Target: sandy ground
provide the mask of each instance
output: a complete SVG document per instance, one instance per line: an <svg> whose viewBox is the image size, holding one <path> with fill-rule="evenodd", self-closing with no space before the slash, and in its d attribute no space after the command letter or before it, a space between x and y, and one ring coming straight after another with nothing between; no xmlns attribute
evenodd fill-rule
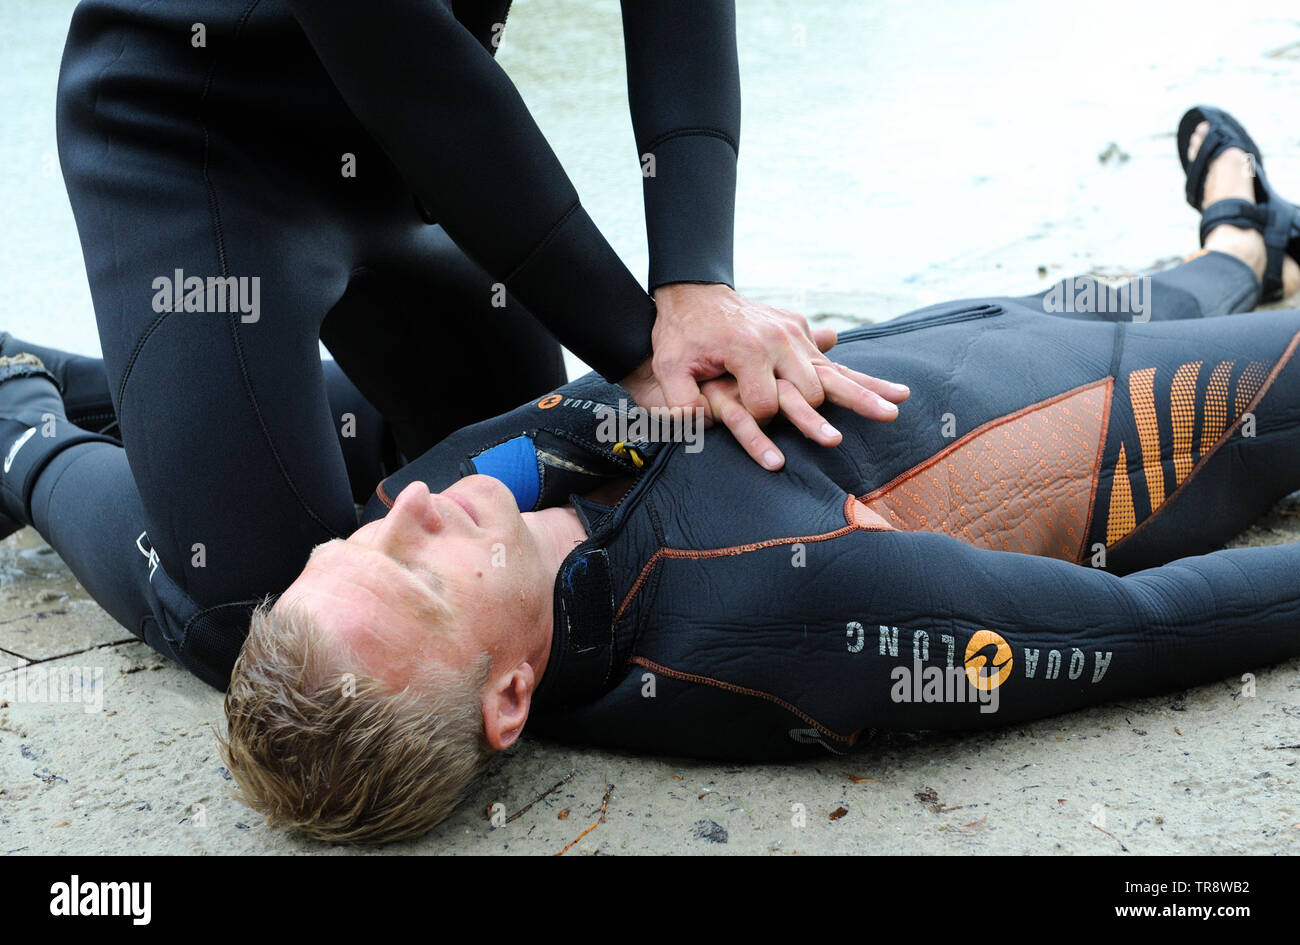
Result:
<svg viewBox="0 0 1300 945"><path fill-rule="evenodd" d="M571 854L612 853L1222 853L1300 853L1300 660L1259 671L1252 691L1235 678L1162 697L1113 705L981 735L894 737L870 743L855 754L796 765L731 767L569 748L529 740L501 760L451 819L419 841L388 847L389 852L550 854L564 849L596 822L605 799L605 820L572 845ZM39 538L28 529L0 544L0 667L81 668L102 682L102 708L65 702L0 705L0 853L370 853L317 843L269 829L231 796L212 733L221 720L221 697L132 638L96 606ZM947 297L1035 290L1077 271L1139 272L1195 248L1193 215L1182 203L1167 99L1189 104L1217 88L1265 147L1276 184L1300 196L1300 142L1292 128L1300 46L1294 18L1255 19L1248 34L1237 34L1232 61L1201 57L1196 81L1147 83L1159 105L1133 100L1112 125L1099 109L1079 132L1079 147L1100 158L1054 171L1058 185L1046 197L1035 182L1010 214L1034 219L1010 238L986 238L975 228L1000 206L1018 178L982 147L980 158L1001 190L996 201L963 180L944 182L970 198L941 216L891 217L911 237L925 227L970 231L969 249L870 278L870 288L854 294L751 283L741 288L817 315L877 319ZM1292 499L1239 539L1239 545L1300 540L1300 499ZM918 182L886 177L884 186L901 208ZM80 265L66 233L51 240L61 267ZM54 190L37 193L33 219L55 203ZM497 828L488 816L495 804L511 820ZM4 270L14 275L31 262L16 255ZM27 312L49 302L38 295L18 307ZM1175 71L1167 55L1159 60L1162 81Z"/></svg>

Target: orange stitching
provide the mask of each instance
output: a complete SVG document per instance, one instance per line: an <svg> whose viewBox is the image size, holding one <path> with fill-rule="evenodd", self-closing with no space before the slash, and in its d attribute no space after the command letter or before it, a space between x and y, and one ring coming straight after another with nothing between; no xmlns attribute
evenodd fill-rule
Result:
<svg viewBox="0 0 1300 945"><path fill-rule="evenodd" d="M681 672L664 667L645 658L637 656L630 658L628 662L669 677L684 681L713 686L729 692L757 697L773 703L795 715L825 735L850 746L856 741L857 733L847 736L841 735L831 730L792 704L770 693L699 675Z"/></svg>
<svg viewBox="0 0 1300 945"><path fill-rule="evenodd" d="M736 556L752 551L785 544L819 542L833 539L858 530L868 531L877 530L851 524L834 531L818 535L770 539L753 543L716 549L699 550L660 548L649 558L614 616L615 623L620 620L632 601L642 588L653 568L664 558L699 560L727 556ZM846 500L846 506L854 498L850 495Z"/></svg>
<svg viewBox="0 0 1300 945"><path fill-rule="evenodd" d="M634 597L639 593L650 572L660 559L664 549L660 548L649 558L614 616L614 622L619 621Z"/></svg>
<svg viewBox="0 0 1300 945"><path fill-rule="evenodd" d="M388 509L392 509L394 503L392 499L388 497L383 487L385 482L381 481L376 487L376 494L381 501Z"/></svg>

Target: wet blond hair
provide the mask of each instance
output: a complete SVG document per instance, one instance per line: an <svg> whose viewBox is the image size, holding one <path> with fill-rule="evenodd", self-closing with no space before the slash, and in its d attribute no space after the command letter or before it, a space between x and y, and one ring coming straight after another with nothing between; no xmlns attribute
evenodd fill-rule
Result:
<svg viewBox="0 0 1300 945"><path fill-rule="evenodd" d="M328 644L318 625L298 602L272 606L268 598L252 614L249 634L234 668L225 699L227 736L218 736L222 757L238 787L239 799L266 816L269 825L293 828L325 841L382 843L422 834L450 815L494 752L484 739L480 699L490 673L490 656L482 653L469 672L461 675L432 664L396 693L376 679L351 669L360 663Z"/></svg>

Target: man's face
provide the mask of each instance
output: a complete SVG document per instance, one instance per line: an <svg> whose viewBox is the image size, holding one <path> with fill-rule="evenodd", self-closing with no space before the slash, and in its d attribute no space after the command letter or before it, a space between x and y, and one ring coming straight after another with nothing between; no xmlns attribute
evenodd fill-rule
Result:
<svg viewBox="0 0 1300 945"><path fill-rule="evenodd" d="M299 577L282 595L281 602L295 600L306 607L327 637L347 646L363 664L358 669L399 689L432 660L454 671L468 671L477 655L487 650L495 664L525 651L519 623L528 611L525 600L541 576L541 553L508 488L493 478L477 475L462 479L439 494L431 494L423 482L412 483L399 494L387 516L361 527L346 540L333 540L317 547Z"/></svg>

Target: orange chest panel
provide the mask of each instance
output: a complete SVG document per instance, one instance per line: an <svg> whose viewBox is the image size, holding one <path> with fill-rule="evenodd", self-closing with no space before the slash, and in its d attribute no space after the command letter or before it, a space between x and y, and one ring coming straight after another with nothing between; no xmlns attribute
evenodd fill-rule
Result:
<svg viewBox="0 0 1300 945"><path fill-rule="evenodd" d="M1085 542L1105 437L1113 379L1105 378L1030 406L980 426L930 458L860 499L867 509L898 530L942 532L982 548L1078 560Z"/></svg>

